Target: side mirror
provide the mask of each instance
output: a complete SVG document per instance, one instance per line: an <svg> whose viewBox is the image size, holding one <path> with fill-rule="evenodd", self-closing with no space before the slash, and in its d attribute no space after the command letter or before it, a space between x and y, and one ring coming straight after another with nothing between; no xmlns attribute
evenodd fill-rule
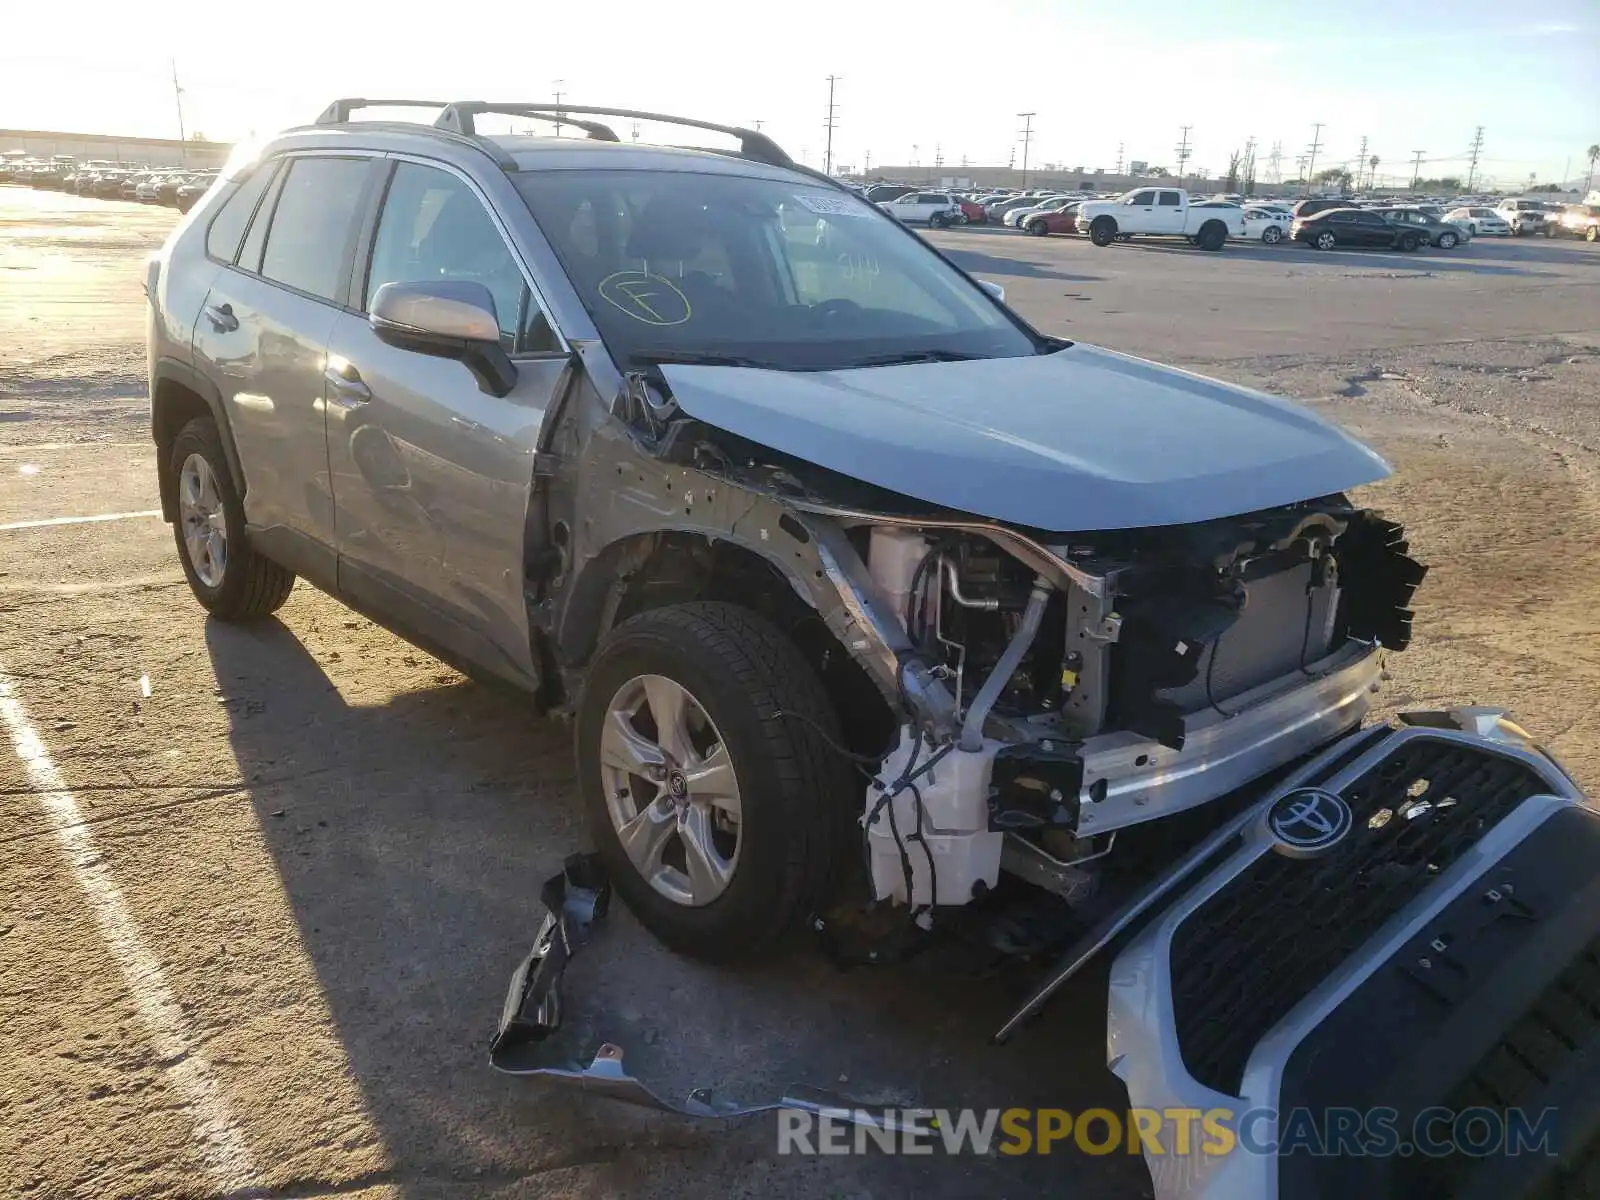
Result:
<svg viewBox="0 0 1600 1200"><path fill-rule="evenodd" d="M1004 302L1005 298L1005 291L1002 285L990 280L983 280L981 279L977 281L979 286L999 301Z"/></svg>
<svg viewBox="0 0 1600 1200"><path fill-rule="evenodd" d="M499 397L507 395L516 382L517 372L501 344L493 298L487 288L476 282L439 280L426 282L393 282L382 285L374 296L369 317L370 327L381 340L400 349L461 361L473 374L483 392Z"/></svg>

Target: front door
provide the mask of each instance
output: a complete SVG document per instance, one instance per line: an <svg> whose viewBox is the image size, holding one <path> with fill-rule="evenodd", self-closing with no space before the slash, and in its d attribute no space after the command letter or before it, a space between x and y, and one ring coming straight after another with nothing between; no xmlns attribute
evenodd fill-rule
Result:
<svg viewBox="0 0 1600 1200"><path fill-rule="evenodd" d="M535 448L543 417L565 382L569 359L481 196L464 177L443 166L397 161L372 238L369 266L351 306L364 312L382 283L462 280L482 283L493 296L505 347L516 363L518 381L505 398L486 394L461 362L400 349L379 340L362 314L342 313L330 337L327 449L332 475L341 591L355 602L398 612L406 623L455 655L520 683L535 682L524 596L524 541Z"/></svg>

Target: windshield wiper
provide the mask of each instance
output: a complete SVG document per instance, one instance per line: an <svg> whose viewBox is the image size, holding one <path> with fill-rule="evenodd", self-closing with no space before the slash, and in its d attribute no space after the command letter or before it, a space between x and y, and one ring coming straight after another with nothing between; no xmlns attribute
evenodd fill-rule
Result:
<svg viewBox="0 0 1600 1200"><path fill-rule="evenodd" d="M907 351L871 356L844 364L846 369L852 368L922 363L968 361L991 356L950 350L933 349L929 350Z"/></svg>
<svg viewBox="0 0 1600 1200"><path fill-rule="evenodd" d="M775 369L775 364L743 356L689 351L644 351L632 354L630 358L636 362L659 365L664 364L725 366L770 369Z"/></svg>

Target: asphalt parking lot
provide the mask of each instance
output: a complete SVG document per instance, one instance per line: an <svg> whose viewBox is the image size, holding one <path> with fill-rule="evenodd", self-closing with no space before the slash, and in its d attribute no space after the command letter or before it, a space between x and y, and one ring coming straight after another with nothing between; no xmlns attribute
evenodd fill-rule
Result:
<svg viewBox="0 0 1600 1200"><path fill-rule="evenodd" d="M3 948L0 1195L33 1197L434 1196L1135 1197L1149 1193L1142 1163L1126 1154L1011 1158L779 1157L772 1117L718 1126L659 1116L493 1074L485 1051L508 977L536 931L539 885L580 842L568 732L504 693L473 684L302 584L277 619L248 629L207 622L188 595L157 502L144 396L142 262L178 218L168 210L0 187L0 701L11 737L0 741L0 944ZM1416 643L1390 660L1384 702L1392 708L1490 700L1512 707L1594 790L1600 778L1600 245L1486 238L1456 252L1324 254L1294 246L1231 245L1218 255L1155 242L1113 246L971 228L930 235L962 267L1006 286L1008 301L1044 329L1305 399L1384 450L1398 471L1364 498L1406 522L1431 574L1420 592ZM938 959L899 970L839 972L807 951L756 968L714 969L663 952L621 911L568 976L573 1044L621 1043L633 1069L676 1097L707 1084L729 1099L770 1099L792 1081L849 1092L868 1102L936 1107L1120 1106L1121 1089L1104 1068L1103 974L1089 973L1016 1042L997 1050L986 1039L1030 984L1026 974L973 977Z"/></svg>

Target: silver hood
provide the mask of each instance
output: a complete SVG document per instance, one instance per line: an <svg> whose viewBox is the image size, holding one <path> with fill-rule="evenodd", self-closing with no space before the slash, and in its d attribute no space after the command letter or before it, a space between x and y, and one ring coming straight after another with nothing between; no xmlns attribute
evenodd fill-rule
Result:
<svg viewBox="0 0 1600 1200"><path fill-rule="evenodd" d="M672 364L661 369L682 412L743 438L926 503L1047 531L1080 531L1172 525L1236 515L1348 489L1387 476L1390 468L1377 454L1332 425L1289 401L1079 343L1048 355L809 372Z"/></svg>

